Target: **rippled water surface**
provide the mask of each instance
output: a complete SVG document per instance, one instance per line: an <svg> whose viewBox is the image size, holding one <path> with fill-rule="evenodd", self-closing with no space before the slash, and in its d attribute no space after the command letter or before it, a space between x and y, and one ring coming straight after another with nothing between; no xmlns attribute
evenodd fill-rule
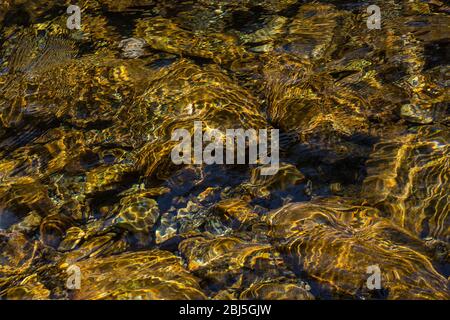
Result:
<svg viewBox="0 0 450 320"><path fill-rule="evenodd" d="M0 1L0 299L449 299L450 248L449 194L450 186L449 50L450 6L443 0L304 1L290 0L209 0L187 1L143 0L78 0L81 11L81 30L67 28L69 1L7 0ZM177 143L170 138L175 129L194 130L194 121L201 121L204 131L235 129L280 129L280 165L276 175L263 175L263 164L174 164L170 155ZM369 29L367 6L378 5L381 11L381 29Z"/></svg>

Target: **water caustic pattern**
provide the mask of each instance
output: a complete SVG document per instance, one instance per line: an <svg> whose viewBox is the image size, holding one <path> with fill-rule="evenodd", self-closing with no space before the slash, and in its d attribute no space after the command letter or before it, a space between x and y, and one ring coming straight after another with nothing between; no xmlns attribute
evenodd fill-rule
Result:
<svg viewBox="0 0 450 320"><path fill-rule="evenodd" d="M67 28L69 1L1 1L0 7L0 299L449 299L450 256L449 183L448 35L450 7L443 1L372 1L382 9L381 29L368 29L366 3L356 1L236 0L167 1L161 0L81 1L81 30ZM170 155L177 142L170 139L175 129L185 129L194 135L194 121L201 121L204 134L214 129L280 129L280 160L278 173L263 176L261 164L175 165Z"/></svg>
<svg viewBox="0 0 450 320"><path fill-rule="evenodd" d="M407 135L378 143L367 164L368 168L368 176L363 185L363 191L369 201L376 206L380 206L385 213L389 215L391 220L397 224L404 227L420 237L430 237L448 242L450 234L449 207L448 201L449 179L450 151L448 147L449 132L438 127L423 127Z"/></svg>

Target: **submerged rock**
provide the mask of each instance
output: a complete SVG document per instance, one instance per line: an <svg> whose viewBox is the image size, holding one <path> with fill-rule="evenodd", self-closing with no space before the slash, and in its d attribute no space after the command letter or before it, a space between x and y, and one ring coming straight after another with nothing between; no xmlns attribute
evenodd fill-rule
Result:
<svg viewBox="0 0 450 320"><path fill-rule="evenodd" d="M180 252L187 261L187 269L203 280L202 281L211 291L222 290L230 290L234 292L240 292L241 299L248 299L253 296L264 295L264 283L274 281L282 287L289 288L290 284L295 293L294 274L286 266L281 256L267 243L260 243L241 239L237 237L227 236L213 238L195 237L182 241L179 246ZM313 298L306 290L298 288L296 292L303 299ZM287 298L292 292L288 292L284 295L273 295L279 299Z"/></svg>
<svg viewBox="0 0 450 320"><path fill-rule="evenodd" d="M121 48L122 52L122 57L131 59L135 59L140 57L144 55L145 53L144 49L145 45L145 41L143 39L129 38L128 39L122 40L119 44L119 48Z"/></svg>
<svg viewBox="0 0 450 320"><path fill-rule="evenodd" d="M123 254L100 259L89 259L77 263L82 275L83 283L80 290L75 293L74 299L111 299L124 300L137 299L148 300L171 299L202 299L206 298L199 286L198 279L188 273L182 266L179 258L168 252L160 250L152 250L139 252Z"/></svg>
<svg viewBox="0 0 450 320"><path fill-rule="evenodd" d="M210 59L219 64L226 63L248 56L244 48L240 47L236 38L231 35L218 33L214 34L210 33L206 34L190 32L181 28L175 23L168 19L158 17L139 21L136 30L136 36L143 38L151 48L175 54L201 58Z"/></svg>
<svg viewBox="0 0 450 320"><path fill-rule="evenodd" d="M447 279L436 271L430 258L426 256L425 246L419 244L419 239L382 216L381 212L373 208L356 204L340 198L325 198L310 202L290 204L268 214L266 220L270 227L269 236L273 238L281 252L291 257L294 265L323 286L324 290L330 290L334 297L343 296L355 296L360 298L378 296L390 299L448 299L449 295ZM379 290L372 291L367 285L370 274L368 267L375 266L380 270L381 286Z"/></svg>

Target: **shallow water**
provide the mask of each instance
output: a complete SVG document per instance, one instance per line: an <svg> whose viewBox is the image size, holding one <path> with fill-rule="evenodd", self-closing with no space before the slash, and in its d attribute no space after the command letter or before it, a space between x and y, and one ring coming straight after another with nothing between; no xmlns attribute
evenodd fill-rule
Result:
<svg viewBox="0 0 450 320"><path fill-rule="evenodd" d="M330 1L218 0L180 1L122 0L80 1L81 30L67 28L67 4L60 1L24 1L6 0L0 4L0 299L449 299L450 258L449 181L449 6L442 1ZM178 128L195 134L195 121L201 122L203 133L210 134L212 129L279 130L279 170L273 175L264 175L262 163L229 164L194 164L175 164L170 156L177 143L170 138ZM369 29L367 6L378 5L381 11L381 29Z"/></svg>

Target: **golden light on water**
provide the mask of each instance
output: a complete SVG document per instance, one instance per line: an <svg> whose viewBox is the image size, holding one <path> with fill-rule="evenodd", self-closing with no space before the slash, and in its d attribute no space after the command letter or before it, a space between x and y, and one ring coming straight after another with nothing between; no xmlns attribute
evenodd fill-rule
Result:
<svg viewBox="0 0 450 320"><path fill-rule="evenodd" d="M184 1L124 0L79 1L82 29L67 29L67 4L60 1L7 1L0 2L0 299L262 299L449 299L449 254L450 250L449 179L448 39L450 22L448 6L438 1L373 1L381 10L381 29L368 29L366 5L353 1L308 2L292 0L230 1L226 0ZM177 128L194 134L196 121L202 124L203 133L224 132L228 129L279 129L280 164L275 175L264 175L260 164L174 164L170 153L178 143L170 138ZM379 272L381 288L370 287L371 272ZM73 271L82 278L72 283Z"/></svg>

